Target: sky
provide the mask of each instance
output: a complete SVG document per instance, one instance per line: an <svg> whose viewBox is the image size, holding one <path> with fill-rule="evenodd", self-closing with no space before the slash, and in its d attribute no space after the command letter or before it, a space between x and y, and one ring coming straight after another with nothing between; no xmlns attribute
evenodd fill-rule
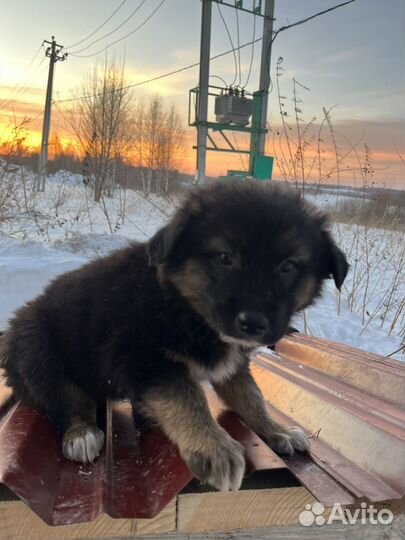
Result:
<svg viewBox="0 0 405 540"><path fill-rule="evenodd" d="M280 32L273 44L271 59L271 90L269 98L269 129L267 153L286 159L286 141L280 120L280 101L287 114L287 136L297 137L293 100L293 78L297 81L300 127L307 142L307 164L317 155L317 142L320 137L326 170L332 170L336 152L344 181L357 184L363 182L359 168L364 164L366 148L374 170L372 178L377 184L405 189L405 0L355 0L354 2L299 26ZM41 43L53 35L70 55L67 60L56 64L53 98L61 100L71 97L95 63L104 59L105 53L95 54L110 43L109 54L124 60L129 83L137 83L196 62L199 58L201 0L165 0L159 8L160 0L71 0L62 4L47 0L1 0L2 24L0 39L0 136L5 133L5 126L15 118L19 120L26 116L32 120L27 126L31 143L37 145L40 135L48 66ZM198 67L134 88L134 96L138 100L158 93L178 108L186 129L186 143L179 165L182 170L193 173L195 168L195 130L187 127L188 93L198 82ZM233 53L211 62L211 84L221 84L220 77L229 85L236 78L236 82L245 85L253 55L252 73L246 88L250 92L257 90L261 42L241 49L240 70L238 55L236 73ZM337 4L340 0L275 0L275 30ZM212 29L211 56L229 50L231 46L217 7L214 1ZM241 168L244 157L212 152L208 154L208 174L223 174L230 168ZM249 14L239 13L239 43L244 44L261 35L262 19ZM238 44L236 10L222 5L221 10L229 29L234 46ZM59 114L54 108L52 130L68 138ZM319 126L324 118L323 108L331 110L329 124L324 122L322 134L318 136ZM100 30L81 44L74 45L94 32L121 4L120 8ZM236 142L241 149L247 145L246 136L238 134ZM135 14L117 31L105 37L136 10ZM134 30L133 34L113 45L113 42ZM156 13L140 28L135 30L157 9ZM250 7L254 0L244 0L244 6ZM280 165L275 170L276 176L282 176ZM82 50L97 39L96 43Z"/></svg>

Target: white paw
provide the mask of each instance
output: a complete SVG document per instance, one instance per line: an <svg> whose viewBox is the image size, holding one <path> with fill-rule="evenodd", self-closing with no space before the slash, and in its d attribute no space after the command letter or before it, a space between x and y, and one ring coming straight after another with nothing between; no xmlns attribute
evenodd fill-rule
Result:
<svg viewBox="0 0 405 540"><path fill-rule="evenodd" d="M71 460L83 463L92 463L99 455L104 443L104 432L97 427L86 424L75 424L64 433L62 447L64 456Z"/></svg>
<svg viewBox="0 0 405 540"><path fill-rule="evenodd" d="M184 452L183 456L188 466L195 477L204 482L221 491L238 490L240 487L243 479L245 468L245 461L243 453L243 447L236 441L226 434L220 441L214 441L209 443L206 448L199 451Z"/></svg>
<svg viewBox="0 0 405 540"><path fill-rule="evenodd" d="M269 441L270 445L272 449L279 453L293 455L296 450L301 451L305 451L309 450L310 444L308 439L305 434L300 427L295 426L288 429L284 432L280 432L272 435Z"/></svg>

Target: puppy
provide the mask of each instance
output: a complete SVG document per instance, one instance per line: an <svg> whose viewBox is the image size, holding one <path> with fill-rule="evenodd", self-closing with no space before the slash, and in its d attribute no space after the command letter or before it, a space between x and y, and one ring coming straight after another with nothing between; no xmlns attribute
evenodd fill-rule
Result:
<svg viewBox="0 0 405 540"><path fill-rule="evenodd" d="M197 478L220 490L235 490L240 487L245 467L242 447L225 432L210 414L200 381L209 380L228 407L232 409L277 452L290 454L309 449L308 440L299 428L284 429L270 418L260 391L249 371L249 353L258 345L272 345L285 334L292 316L312 303L320 294L323 281L331 276L339 289L349 268L345 257L332 240L325 217L297 194L273 185L245 182L241 183L217 183L211 187L191 192L172 220L146 243L133 245L55 279L36 300L28 303L17 312L3 338L2 359L8 383L14 390L16 398L43 410L63 432L63 453L67 458L81 462L91 462L98 456L105 436L96 423L97 404L108 398L130 398L136 411L156 422L178 447L182 457Z"/></svg>

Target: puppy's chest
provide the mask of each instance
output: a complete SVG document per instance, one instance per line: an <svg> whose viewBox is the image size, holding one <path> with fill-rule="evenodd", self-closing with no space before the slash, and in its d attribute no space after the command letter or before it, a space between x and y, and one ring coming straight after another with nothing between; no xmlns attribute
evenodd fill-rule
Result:
<svg viewBox="0 0 405 540"><path fill-rule="evenodd" d="M197 381L208 381L214 383L225 381L230 378L248 361L245 353L236 345L230 345L225 352L213 365L207 366L200 362L192 358L183 358L182 360L188 367L192 378Z"/></svg>

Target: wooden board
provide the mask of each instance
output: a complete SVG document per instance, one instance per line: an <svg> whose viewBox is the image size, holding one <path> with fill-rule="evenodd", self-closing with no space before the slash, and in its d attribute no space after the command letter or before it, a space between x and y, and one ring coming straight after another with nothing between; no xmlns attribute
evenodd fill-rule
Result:
<svg viewBox="0 0 405 540"><path fill-rule="evenodd" d="M151 519L114 519L102 514L92 522L72 525L53 527L47 525L22 502L18 501L6 501L0 502L0 540L50 540L100 538L132 538L136 535L168 533L175 531L176 521L176 500L174 500L162 510L159 515Z"/></svg>
<svg viewBox="0 0 405 540"><path fill-rule="evenodd" d="M0 540L125 540L129 538L168 539L185 540L189 538L197 540L209 539L228 540L232 538L245 540L252 539L283 539L287 540L336 539L345 538L379 540L403 540L405 536L404 521L405 499L374 504L377 509L388 508L394 513L394 523L388 526L362 524L358 525L342 525L338 523L325 526L302 527L298 523L298 517L307 504L311 504L316 501L304 487L288 487L290 488L258 489L224 493L215 492L183 494L173 501L156 518L139 520L125 519L113 519L105 515L100 516L92 522L65 526L53 527L47 525L26 506L20 501L0 501Z"/></svg>
<svg viewBox="0 0 405 540"><path fill-rule="evenodd" d="M394 519L393 524L387 525L360 524L350 525L332 524L325 527L274 527L261 529L237 530L229 530L223 533L181 534L171 534L163 536L150 536L147 540L159 540L163 539L168 540L404 540L405 536L405 526L404 517ZM111 538L107 540L125 540L122 538ZM98 540L96 537L88 540Z"/></svg>
<svg viewBox="0 0 405 540"><path fill-rule="evenodd" d="M306 504L311 504L317 500L303 487L290 487L277 489L251 490L225 493L215 492L200 494L178 495L177 531L182 532L200 532L233 529L259 527L275 525L297 524L300 512L304 509Z"/></svg>

